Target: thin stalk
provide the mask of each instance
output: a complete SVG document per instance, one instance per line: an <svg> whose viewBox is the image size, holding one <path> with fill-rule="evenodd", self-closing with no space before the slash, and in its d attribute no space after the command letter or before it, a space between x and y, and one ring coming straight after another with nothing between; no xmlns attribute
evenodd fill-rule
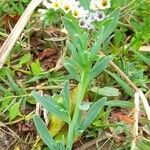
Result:
<svg viewBox="0 0 150 150"><path fill-rule="evenodd" d="M5 41L0 49L0 69L2 68L7 58L10 53L16 42L23 30L32 14L38 5L40 5L40 2L41 4L43 0L32 0L27 7L17 23L12 31Z"/></svg>
<svg viewBox="0 0 150 150"><path fill-rule="evenodd" d="M129 78L116 64L112 61L109 61L109 64L120 74L122 78L124 78L131 87L132 87L133 91L136 91L134 92L138 91L138 87L136 87L136 86ZM107 56L102 52L99 53L103 56Z"/></svg>
<svg viewBox="0 0 150 150"><path fill-rule="evenodd" d="M70 124L69 123L69 128L67 140L67 150L71 150L72 149L72 145L75 137L74 138L75 134L75 129L77 128L78 124L77 122L78 120L80 109L81 104L83 100L85 93L88 83L88 79L87 76L88 74L86 70L84 70L81 77L81 82L79 84L78 95L77 93L76 99L76 103L74 112L72 120Z"/></svg>

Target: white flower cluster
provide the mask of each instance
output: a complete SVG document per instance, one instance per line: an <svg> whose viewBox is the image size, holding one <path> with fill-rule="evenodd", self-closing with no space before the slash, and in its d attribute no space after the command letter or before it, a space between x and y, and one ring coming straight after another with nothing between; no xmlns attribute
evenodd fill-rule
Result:
<svg viewBox="0 0 150 150"><path fill-rule="evenodd" d="M111 6L110 0L91 0L90 5L90 9L95 10L100 10L98 9L102 10L110 8Z"/></svg>
<svg viewBox="0 0 150 150"><path fill-rule="evenodd" d="M63 10L66 14L70 12L72 13L73 17L79 19L79 23L81 27L89 29L92 29L93 27L92 22L95 21L100 21L104 19L105 17L104 12L102 10L109 8L110 8L110 0L91 0L90 5L90 7L91 11L86 10L82 7L80 6L79 1L80 0L44 0L43 3L44 6L48 9L52 9L56 11L59 9ZM46 11L47 10L41 9L38 11L40 12L45 15Z"/></svg>

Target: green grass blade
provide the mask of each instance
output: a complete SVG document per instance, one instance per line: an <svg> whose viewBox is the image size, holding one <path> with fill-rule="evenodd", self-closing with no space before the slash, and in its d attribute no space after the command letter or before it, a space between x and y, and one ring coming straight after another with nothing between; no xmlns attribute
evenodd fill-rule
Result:
<svg viewBox="0 0 150 150"><path fill-rule="evenodd" d="M107 66L111 58L109 57L111 56L107 56L103 58L98 60L90 72L90 80L92 80L96 77L101 73L102 73L102 72Z"/></svg>
<svg viewBox="0 0 150 150"><path fill-rule="evenodd" d="M40 135L40 136L44 142L50 149L51 150L58 150L58 147L57 149L56 144L54 140L50 134L48 129L47 128L45 124L40 117L35 115L33 118L34 122L38 132Z"/></svg>
<svg viewBox="0 0 150 150"><path fill-rule="evenodd" d="M69 122L69 118L67 114L67 111L65 110L60 106L59 105L57 102L50 97L49 98L48 100L47 97L45 97L36 92L32 91L31 95L45 108L50 112L57 116L59 118L66 122Z"/></svg>
<svg viewBox="0 0 150 150"><path fill-rule="evenodd" d="M69 114L70 112L70 95L69 90L70 92L69 88L70 89L69 85L69 81L66 81L64 85L64 91L63 89L64 99L65 107L68 112Z"/></svg>
<svg viewBox="0 0 150 150"><path fill-rule="evenodd" d="M103 98L99 100L93 104L88 112L86 117L84 121L83 119L83 122L81 124L81 130L84 131L96 118L100 112L102 108L103 108L105 104L107 99L105 98Z"/></svg>
<svg viewBox="0 0 150 150"><path fill-rule="evenodd" d="M65 67L72 77L74 79L77 81L80 81L80 79L78 74L75 68L73 67L75 66L71 66L73 65L66 62L64 62L64 65Z"/></svg>
<svg viewBox="0 0 150 150"><path fill-rule="evenodd" d="M116 80L122 87L126 93L132 97L133 97L134 93L128 84L117 75L114 73L109 72L111 71L106 70L106 72Z"/></svg>
<svg viewBox="0 0 150 150"><path fill-rule="evenodd" d="M111 101L107 101L105 105L111 107L115 107L128 108L134 108L134 102L125 101L119 100L121 101L117 100L113 100Z"/></svg>

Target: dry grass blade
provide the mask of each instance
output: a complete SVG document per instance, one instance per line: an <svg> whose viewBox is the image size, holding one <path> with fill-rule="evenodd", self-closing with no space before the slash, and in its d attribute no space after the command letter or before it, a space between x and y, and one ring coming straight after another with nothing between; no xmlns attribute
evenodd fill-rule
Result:
<svg viewBox="0 0 150 150"><path fill-rule="evenodd" d="M140 92L140 97L141 99L146 112L148 120L150 120L150 107L148 101L145 96L144 94L140 89L139 94Z"/></svg>
<svg viewBox="0 0 150 150"><path fill-rule="evenodd" d="M0 50L0 69L1 69L7 58L9 54L17 40L27 23L32 14L35 9L43 0L32 0L29 4L24 12L17 23L12 31L2 46Z"/></svg>
<svg viewBox="0 0 150 150"><path fill-rule="evenodd" d="M140 110L139 105L140 95L138 90L136 93L135 91L134 98L135 107L134 110L134 121L135 119L133 130L133 137L132 141L131 150L135 150L136 144L138 133L138 127L139 113Z"/></svg>
<svg viewBox="0 0 150 150"><path fill-rule="evenodd" d="M102 141L112 137L112 135L108 133L105 133L105 135L103 135L99 138L98 139L94 139L77 148L74 150L85 150L91 148L93 145L95 148L94 144L95 146L97 142L98 143L102 142Z"/></svg>
<svg viewBox="0 0 150 150"><path fill-rule="evenodd" d="M150 46L141 46L139 49L139 51L146 52L150 52Z"/></svg>

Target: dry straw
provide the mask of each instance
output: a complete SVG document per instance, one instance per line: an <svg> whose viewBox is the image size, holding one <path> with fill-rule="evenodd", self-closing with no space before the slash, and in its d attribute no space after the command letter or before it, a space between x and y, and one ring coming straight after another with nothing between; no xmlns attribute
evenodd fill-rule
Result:
<svg viewBox="0 0 150 150"><path fill-rule="evenodd" d="M10 53L16 42L23 30L32 14L36 8L43 0L32 0L27 7L17 23L12 31L2 46L0 50L0 69L1 69L6 61L7 58Z"/></svg>

